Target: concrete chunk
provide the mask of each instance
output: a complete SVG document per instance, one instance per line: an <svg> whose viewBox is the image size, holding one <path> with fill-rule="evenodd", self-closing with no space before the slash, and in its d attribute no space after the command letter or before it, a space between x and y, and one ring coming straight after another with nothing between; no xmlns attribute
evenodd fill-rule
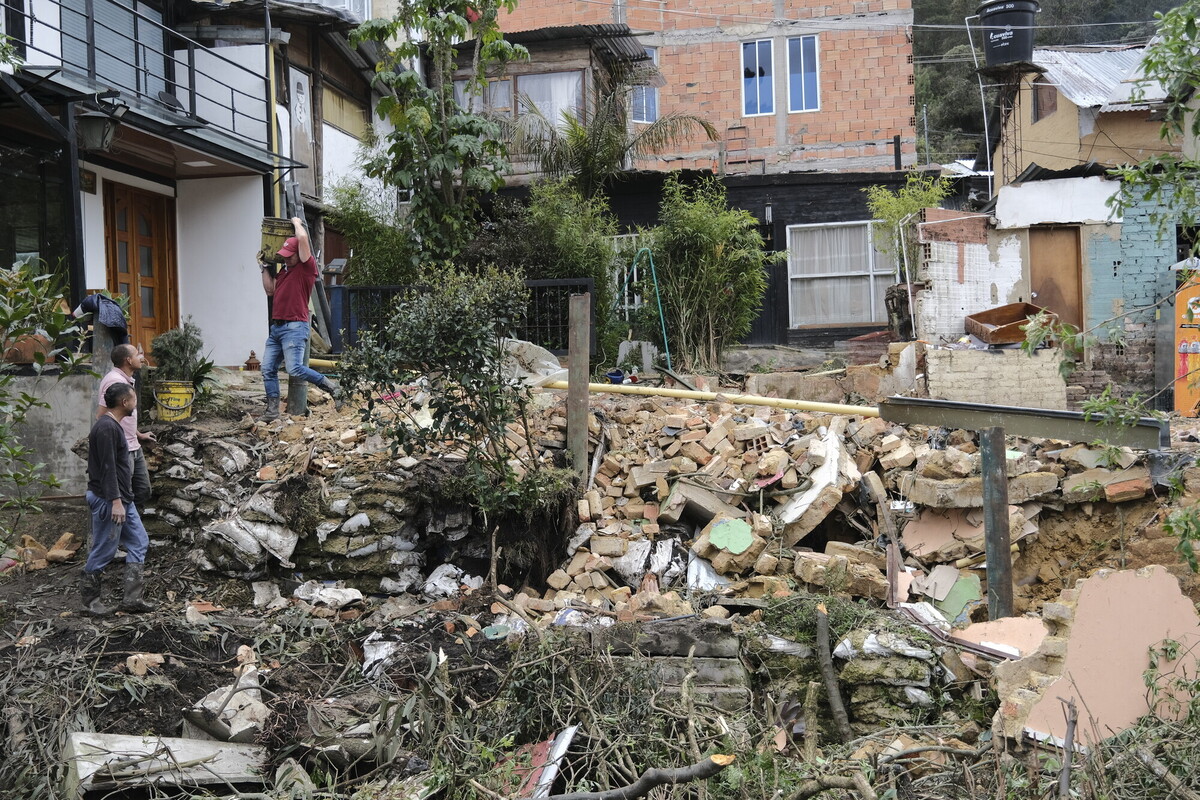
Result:
<svg viewBox="0 0 1200 800"><path fill-rule="evenodd" d="M1181 592L1177 579L1163 567L1154 566L1139 570L1101 571L1078 583L1072 593L1065 593L1047 614L1052 633L1034 653L1022 659L996 665L995 672L1001 704L992 724L996 734L1015 737L1027 732L1063 738L1066 724L1059 699L1074 700L1091 721L1075 731L1081 740L1095 745L1097 736L1109 737L1131 726L1151 710L1143 677L1150 665L1148 653L1161 647L1166 640L1177 642L1180 657L1187 658L1200 644L1200 616L1192 602ZM1163 677L1185 667L1160 656L1158 662ZM1171 694L1165 684L1160 690Z"/></svg>

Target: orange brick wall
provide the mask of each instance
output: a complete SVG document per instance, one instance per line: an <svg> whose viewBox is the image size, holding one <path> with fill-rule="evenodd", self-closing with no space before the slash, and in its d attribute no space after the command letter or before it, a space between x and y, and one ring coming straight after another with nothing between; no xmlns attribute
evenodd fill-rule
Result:
<svg viewBox="0 0 1200 800"><path fill-rule="evenodd" d="M781 172L806 169L891 170L894 166L892 136L900 134L903 164L910 165L916 160L910 32L911 0L824 0L819 4L793 0L778 0L784 11L777 21L777 0L626 0L618 5L604 0L522 0L516 11L500 20L505 31L580 24L626 23L649 46L658 47L659 66L667 85L659 89L659 115L675 112L702 116L715 126L722 141L715 143L700 139L638 165L642 168L698 167L730 172ZM775 115L750 117L742 116L741 43L757 39L774 40ZM786 39L809 34L818 35L820 110L808 112L787 113Z"/></svg>

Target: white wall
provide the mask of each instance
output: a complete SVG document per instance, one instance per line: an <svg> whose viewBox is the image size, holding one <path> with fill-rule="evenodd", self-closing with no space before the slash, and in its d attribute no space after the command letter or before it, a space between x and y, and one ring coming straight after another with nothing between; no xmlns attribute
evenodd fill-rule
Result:
<svg viewBox="0 0 1200 800"><path fill-rule="evenodd" d="M172 196L176 195L173 188L160 183L121 173L114 170L81 161L81 167L97 173L96 194L81 193L83 216L83 231L86 289L97 289L107 288L107 275L103 202L105 181L112 181L150 192Z"/></svg>
<svg viewBox="0 0 1200 800"><path fill-rule="evenodd" d="M953 341L964 335L964 316L1017 301L1019 296L1028 299L1028 290L1022 263L1022 239L1019 235L990 232L988 244L935 241L927 243L930 255L917 274L927 287L916 296L917 338L936 344L942 341Z"/></svg>
<svg viewBox="0 0 1200 800"><path fill-rule="evenodd" d="M1119 191L1119 182L1099 177L1087 177L1028 182L1004 186L999 190L996 208L997 229L1028 228L1032 225L1058 223L1087 224L1123 221L1119 215L1113 215L1106 202Z"/></svg>
<svg viewBox="0 0 1200 800"><path fill-rule="evenodd" d="M355 165L355 157L361 143L358 139L329 124L322 124L323 145L322 182L324 200L329 201L331 189L338 183L346 179L351 179L361 183L367 182Z"/></svg>
<svg viewBox="0 0 1200 800"><path fill-rule="evenodd" d="M232 366L244 363L252 349L261 357L267 331L266 304L256 259L261 243L261 223L264 213L263 184L261 176L180 181L178 190L177 225L179 289L181 319L189 314L202 330L209 355L218 365Z"/></svg>
<svg viewBox="0 0 1200 800"><path fill-rule="evenodd" d="M196 49L195 56L197 81L196 92L196 112L198 116L212 124L264 146L267 142L265 70L266 66L265 45L237 45L222 47L212 52ZM189 106L187 62L189 55L187 50L177 50L172 54L179 64L177 97L185 107Z"/></svg>

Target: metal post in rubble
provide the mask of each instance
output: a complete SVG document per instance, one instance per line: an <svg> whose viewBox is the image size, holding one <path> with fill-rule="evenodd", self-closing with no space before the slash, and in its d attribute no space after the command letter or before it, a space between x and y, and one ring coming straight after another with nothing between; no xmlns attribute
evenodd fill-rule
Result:
<svg viewBox="0 0 1200 800"><path fill-rule="evenodd" d="M590 369L589 359L590 323L590 293L571 295L569 309L569 349L567 415L567 441L572 467L580 477L582 481L586 481L588 472L588 381Z"/></svg>
<svg viewBox="0 0 1200 800"><path fill-rule="evenodd" d="M984 517L989 619L997 619L1013 615L1012 567L1007 482L1007 458L1004 427L990 427L979 431L983 488Z"/></svg>

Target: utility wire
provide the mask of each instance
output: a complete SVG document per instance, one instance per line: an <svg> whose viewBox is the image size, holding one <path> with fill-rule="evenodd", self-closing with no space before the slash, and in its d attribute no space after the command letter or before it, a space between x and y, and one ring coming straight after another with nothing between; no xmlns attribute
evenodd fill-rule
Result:
<svg viewBox="0 0 1200 800"><path fill-rule="evenodd" d="M738 20L771 23L782 22L797 25L839 30L871 31L876 30L920 30L965 31L969 28L964 24L946 24L873 22L845 17L795 19L783 17L730 13L690 11L657 7L633 8L634 3L656 4L660 0L625 0L625 14L635 11L651 14L664 14L718 20ZM1088 29L1106 27L1141 25L1153 23L1154 19L1141 20L1086 23L1070 23L1024 26L1004 26L1013 30L1062 29ZM613 0L577 0L577 2L610 7L614 5ZM981 24L977 27L989 27Z"/></svg>

